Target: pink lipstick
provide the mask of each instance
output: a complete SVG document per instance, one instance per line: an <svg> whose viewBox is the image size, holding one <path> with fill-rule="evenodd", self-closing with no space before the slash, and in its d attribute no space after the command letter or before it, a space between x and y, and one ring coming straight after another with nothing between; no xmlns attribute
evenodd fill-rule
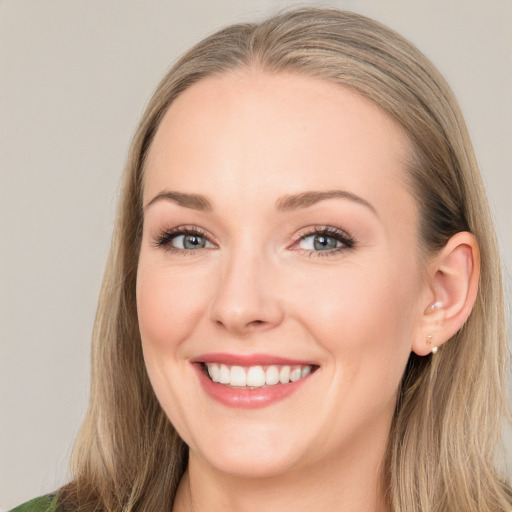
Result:
<svg viewBox="0 0 512 512"><path fill-rule="evenodd" d="M209 396L226 406L242 408L258 408L270 405L286 398L301 388L319 367L311 362L295 360L262 354L242 356L230 354L214 353L201 356L192 361L196 370L202 387Z"/></svg>

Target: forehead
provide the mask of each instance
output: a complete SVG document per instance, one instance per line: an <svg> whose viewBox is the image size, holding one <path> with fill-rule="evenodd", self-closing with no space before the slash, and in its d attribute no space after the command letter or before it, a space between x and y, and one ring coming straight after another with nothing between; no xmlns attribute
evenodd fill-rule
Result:
<svg viewBox="0 0 512 512"><path fill-rule="evenodd" d="M240 70L200 80L178 97L167 111L158 129L147 158L144 192L145 202L166 187L176 187L185 192L221 195L223 185L229 184L231 195L234 187L242 195L249 190L268 189L278 194L342 187L362 196L379 196L384 200L392 200L389 188L399 188L405 193L404 171L410 148L407 137L399 125L372 102L347 87L320 79L289 73L272 74L255 70Z"/></svg>

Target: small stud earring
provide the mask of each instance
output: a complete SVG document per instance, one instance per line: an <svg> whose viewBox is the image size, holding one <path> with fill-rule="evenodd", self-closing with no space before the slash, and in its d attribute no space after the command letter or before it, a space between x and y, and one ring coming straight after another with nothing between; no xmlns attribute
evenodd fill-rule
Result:
<svg viewBox="0 0 512 512"><path fill-rule="evenodd" d="M432 311L442 306L441 302L437 301L431 306L430 310L431 309Z"/></svg>
<svg viewBox="0 0 512 512"><path fill-rule="evenodd" d="M430 347L432 344L432 336L430 335L427 336L426 344ZM436 354L438 350L438 348L437 346L433 346L431 350L432 355L433 354Z"/></svg>

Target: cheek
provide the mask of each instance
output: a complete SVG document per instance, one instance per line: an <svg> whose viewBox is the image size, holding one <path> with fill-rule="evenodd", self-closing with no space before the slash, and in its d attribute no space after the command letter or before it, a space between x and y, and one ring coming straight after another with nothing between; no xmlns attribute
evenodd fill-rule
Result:
<svg viewBox="0 0 512 512"><path fill-rule="evenodd" d="M198 324L205 309L205 290L193 284L197 282L189 273L172 271L164 265L154 263L142 253L139 263L137 278L137 311L145 364L155 395L178 432L189 432L187 397L183 396L183 384L190 375L190 369L184 354L185 343Z"/></svg>
<svg viewBox="0 0 512 512"><path fill-rule="evenodd" d="M327 350L337 366L341 367L346 377L346 372L363 368L368 369L368 375L379 376L384 379L390 378L394 386L399 380L411 349L412 339L415 331L418 290L416 280L410 277L415 275L415 270L406 262L391 264L392 262L373 259L373 265L353 265L336 272L323 273L317 272L314 277L304 275L296 287L309 292L303 296L302 318L313 338ZM402 279L405 274L409 279Z"/></svg>
<svg viewBox="0 0 512 512"><path fill-rule="evenodd" d="M184 341L199 321L205 310L207 303L207 290L199 284L205 280L199 276L195 276L188 272L179 272L155 265L146 264L142 257L139 265L137 279L137 305L138 317L142 341L145 347L150 345L161 350L174 349Z"/></svg>

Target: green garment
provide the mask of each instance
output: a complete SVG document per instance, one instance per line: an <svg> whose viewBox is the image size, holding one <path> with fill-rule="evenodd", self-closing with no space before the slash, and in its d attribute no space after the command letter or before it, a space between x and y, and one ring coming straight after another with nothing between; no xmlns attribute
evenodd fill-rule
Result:
<svg viewBox="0 0 512 512"><path fill-rule="evenodd" d="M59 508L57 506L57 498L53 495L46 495L34 499L30 501L18 506L9 512L59 512Z"/></svg>

